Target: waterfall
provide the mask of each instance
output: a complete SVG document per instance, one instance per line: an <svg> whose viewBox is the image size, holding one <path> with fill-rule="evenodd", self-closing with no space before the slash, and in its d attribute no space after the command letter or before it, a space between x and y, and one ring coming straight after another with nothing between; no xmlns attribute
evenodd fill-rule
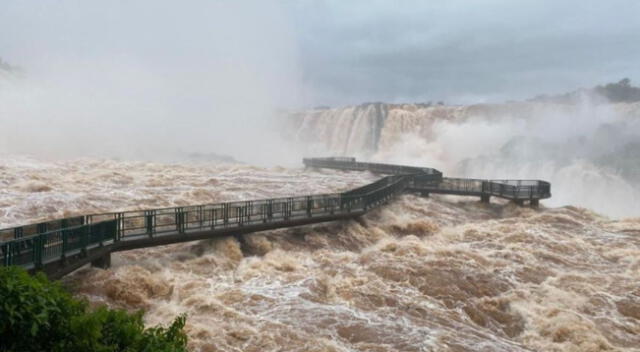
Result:
<svg viewBox="0 0 640 352"><path fill-rule="evenodd" d="M452 106L417 104L389 104L381 103L297 112L289 117L293 139L307 156L342 155L354 156L367 160L426 166L437 168L449 175L470 177L520 178L524 169L529 176L547 180L564 187L556 189L551 205L575 204L588 207L608 215L621 216L633 215L640 211L640 205L635 201L640 195L640 142L640 103L603 104L586 101L578 104L569 104L530 102ZM588 198L582 190L604 188L612 198L604 201L605 195ZM569 182L566 176L588 173L590 177L572 177Z"/></svg>

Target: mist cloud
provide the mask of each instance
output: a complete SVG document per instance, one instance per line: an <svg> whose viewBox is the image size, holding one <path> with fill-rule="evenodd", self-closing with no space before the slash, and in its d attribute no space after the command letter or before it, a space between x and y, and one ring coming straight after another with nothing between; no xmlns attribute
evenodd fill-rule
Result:
<svg viewBox="0 0 640 352"><path fill-rule="evenodd" d="M24 69L25 74L18 78L2 81L0 87L0 146L3 151L59 155L140 156L154 158L179 155L183 152L199 152L229 154L246 161L258 162L273 155L270 146L277 142L272 121L273 110L295 96L297 77L297 60L292 28L285 19L282 7L276 4L196 1L178 6L174 2L142 1L104 2L56 1L33 3L3 1L0 22L4 34L0 39L1 56Z"/></svg>
<svg viewBox="0 0 640 352"><path fill-rule="evenodd" d="M637 20L640 4L634 1L492 1L402 2L401 6L388 1L321 2L242 1L230 2L196 1L178 4L168 1L129 1L91 2L70 0L31 2L8 0L0 4L0 58L25 70L23 78L0 81L0 151L63 155L142 156L148 158L194 152L226 154L253 163L280 161L290 150L281 143L273 115L278 107L355 104L367 101L446 101L452 104L526 98L541 93L561 92L627 77L640 81L640 24Z"/></svg>

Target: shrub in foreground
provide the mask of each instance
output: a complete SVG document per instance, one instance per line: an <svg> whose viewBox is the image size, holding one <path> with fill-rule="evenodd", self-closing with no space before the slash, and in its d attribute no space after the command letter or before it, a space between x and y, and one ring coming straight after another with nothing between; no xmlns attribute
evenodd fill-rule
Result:
<svg viewBox="0 0 640 352"><path fill-rule="evenodd" d="M112 309L105 307L90 310L86 302L74 298L56 282L51 282L42 274L31 276L23 269L16 267L0 267L0 351L13 352L47 351L60 352L84 352L88 351L103 352L179 352L186 351L187 338L184 332L185 316L178 316L169 327L144 328L142 312L130 313L124 310Z"/></svg>

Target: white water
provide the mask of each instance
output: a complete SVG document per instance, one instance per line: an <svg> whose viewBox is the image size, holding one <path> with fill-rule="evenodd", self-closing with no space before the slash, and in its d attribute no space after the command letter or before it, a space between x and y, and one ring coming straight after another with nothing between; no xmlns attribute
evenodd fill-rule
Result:
<svg viewBox="0 0 640 352"><path fill-rule="evenodd" d="M517 108L530 114L515 118L495 114L493 109L513 112L514 107L419 108L409 106L391 108L380 132L371 126L377 113L365 107L352 120L345 111L334 122L344 124L339 131L326 126L317 147L325 140L370 158L438 167L448 174L470 174L481 177L538 177L552 180L554 197L537 210L521 208L500 200L486 206L472 198L448 196L425 198L407 195L356 220L245 235L245 247L232 237L115 253L111 269L84 268L63 280L72 291L92 302L130 309L145 309L148 324L168 323L177 314L188 313L187 331L193 351L637 351L640 333L640 220L636 218L613 220L574 206L547 208L554 204L577 200L618 213L620 204L634 206L636 188L631 165L624 164L616 174L591 155L607 137L599 113L591 127L578 128L567 141L540 132L541 122L527 104ZM373 181L377 176L363 173L276 167L264 168L235 164L193 163L171 164L91 158L52 160L3 154L0 163L0 226L4 227L79 214L338 191ZM635 105L608 110L614 138L610 146L626 145L635 132ZM532 130L528 137L513 139L513 130ZM321 125L324 112L304 123ZM599 137L582 143L580 134ZM577 198L574 192L583 191L592 198ZM358 128L343 132L353 122ZM306 129L297 128L301 139Z"/></svg>
<svg viewBox="0 0 640 352"><path fill-rule="evenodd" d="M131 309L146 309L145 319L149 324L167 323L177 314L188 313L187 331L193 351L575 351L636 351L640 341L640 291L640 219L612 220L576 207L529 209L498 201L486 206L472 198L448 196L425 198L407 195L357 220L244 235L245 247L232 237L115 253L111 270L84 268L63 281L75 293L93 302ZM92 159L50 161L5 155L0 166L3 185L0 192L0 217L4 227L72 214L121 209L136 209L344 190L372 181L376 176L364 173L275 168L268 169L232 164L170 164Z"/></svg>
<svg viewBox="0 0 640 352"><path fill-rule="evenodd" d="M309 155L355 155L366 159L435 167L451 176L487 178L538 178L552 182L553 197L549 204L558 206L571 204L582 206L613 216L632 216L640 214L640 103L609 105L585 101L580 105L560 105L533 103L521 103L451 107L445 106L385 105L388 112L381 123L371 124L375 117L370 106L308 111L291 115L289 121L293 136ZM379 136L377 144L370 136Z"/></svg>

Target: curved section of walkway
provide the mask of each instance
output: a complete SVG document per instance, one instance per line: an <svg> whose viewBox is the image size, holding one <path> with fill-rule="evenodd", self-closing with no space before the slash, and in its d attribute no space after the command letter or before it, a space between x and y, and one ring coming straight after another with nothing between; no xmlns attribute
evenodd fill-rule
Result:
<svg viewBox="0 0 640 352"><path fill-rule="evenodd" d="M237 235L280 228L290 227L357 217L405 192L418 192L424 195L436 193L478 196L485 201L494 196L510 199L522 204L526 201L537 206L539 199L550 198L550 183L543 181L531 180L483 180L446 178L436 169L387 164L358 162L353 158L310 158L302 160L307 167L371 172L386 175L373 183L340 193L322 194L169 208L87 215L0 230L0 238L14 238L0 243L0 265L20 265L32 271L43 271L52 278L58 278L88 263L102 267L109 267L111 252L231 235Z"/></svg>
<svg viewBox="0 0 640 352"><path fill-rule="evenodd" d="M436 169L394 165L358 162L353 158L332 158L313 158L303 159L304 164L309 167L365 171L382 174L407 175L413 177L409 190L434 193L475 196L494 196L516 201L534 201L551 197L550 188L550 183L542 180L493 180L443 177L441 172Z"/></svg>

